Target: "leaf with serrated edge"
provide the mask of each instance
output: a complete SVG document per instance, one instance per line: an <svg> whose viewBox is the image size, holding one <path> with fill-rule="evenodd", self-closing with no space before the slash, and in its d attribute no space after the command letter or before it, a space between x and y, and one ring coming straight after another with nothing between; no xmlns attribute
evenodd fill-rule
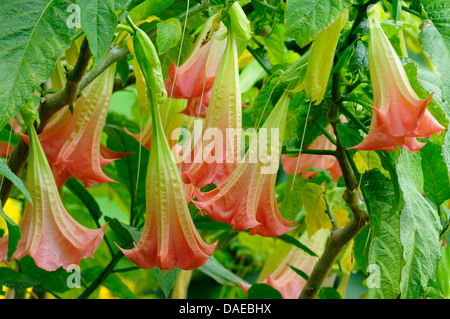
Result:
<svg viewBox="0 0 450 319"><path fill-rule="evenodd" d="M70 2L62 0L37 0L33 1L23 0L4 0L0 12L0 30L2 30L0 37L0 71L3 76L0 83L0 129L2 129L13 116L17 115L20 109L31 96L35 87L48 79L52 75L57 58L63 51L69 47L71 34L76 30L65 25L71 13L67 11Z"/></svg>

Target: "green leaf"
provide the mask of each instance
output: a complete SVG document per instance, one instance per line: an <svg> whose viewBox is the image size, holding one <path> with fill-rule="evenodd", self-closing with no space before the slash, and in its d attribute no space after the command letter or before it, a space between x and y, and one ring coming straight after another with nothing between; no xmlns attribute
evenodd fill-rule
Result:
<svg viewBox="0 0 450 319"><path fill-rule="evenodd" d="M25 197L32 204L32 200L30 195L28 191L20 178L15 175L10 169L8 165L2 161L0 161L0 175L4 176L9 180L16 186L18 187Z"/></svg>
<svg viewBox="0 0 450 319"><path fill-rule="evenodd" d="M356 43L355 49L349 63L349 71L355 71L360 68L363 67L369 67L369 60L368 56L369 56L368 44L360 40L359 39Z"/></svg>
<svg viewBox="0 0 450 319"><path fill-rule="evenodd" d="M337 17L346 9L350 6L352 0L289 0L287 3L286 19L287 35L293 37L301 48L302 47L312 41L319 32L332 24Z"/></svg>
<svg viewBox="0 0 450 319"><path fill-rule="evenodd" d="M401 297L408 299L416 298L424 294L428 281L434 272L436 263L440 256L440 241L439 236L442 228L439 217L436 211L432 206L422 195L424 181L421 164L421 156L417 153L413 154L402 150L397 160L397 170L400 187L402 191L405 204L400 215L400 238L403 248L404 267L402 268L401 291Z"/></svg>
<svg viewBox="0 0 450 319"><path fill-rule="evenodd" d="M303 271L291 265L288 265L291 269L304 279L307 281L309 278L309 276Z"/></svg>
<svg viewBox="0 0 450 319"><path fill-rule="evenodd" d="M402 1L400 0L392 0L392 14L393 16L395 21L399 20L401 15L402 5Z"/></svg>
<svg viewBox="0 0 450 319"><path fill-rule="evenodd" d="M314 141L318 137L323 134L319 126L319 125L325 128L329 123L325 115L326 108L328 104L325 98L319 105L310 105L306 97L305 91L302 91L294 96L291 100L288 110L285 139L292 139L291 143L295 148L299 148L301 144L301 138L304 132L303 148ZM309 115L307 118L308 112L309 108ZM306 132L305 129L305 124L306 126Z"/></svg>
<svg viewBox="0 0 450 319"><path fill-rule="evenodd" d="M145 0L139 4L134 7L129 13L132 20L136 22L143 20L152 15L157 15L166 9L171 6L174 0ZM139 1L133 1L132 4L137 2Z"/></svg>
<svg viewBox="0 0 450 319"><path fill-rule="evenodd" d="M288 83L283 83L281 79L282 71L277 69L270 77L260 91L255 100L251 112L251 116L254 123L254 127L261 127L266 119L267 118L286 87L287 87Z"/></svg>
<svg viewBox="0 0 450 319"><path fill-rule="evenodd" d="M114 161L115 170L117 173L117 179L126 186L130 194L131 203L130 204L130 211L133 217L137 214L137 207L144 207L146 199L145 194L145 183L148 159L149 159L149 151L145 147L141 147L138 141L123 131L114 126L105 125L104 130L108 137L106 143L108 148L117 152L127 152L131 154L119 160ZM138 183L137 194L136 191L136 183Z"/></svg>
<svg viewBox="0 0 450 319"><path fill-rule="evenodd" d="M2 32L0 36L0 72L4 75L0 82L0 130L14 116L18 114L20 109L32 95L35 87L48 79L52 75L57 58L70 45L70 36L75 32L66 25L70 13L66 11L70 2L63 0L37 0L33 1L23 0L4 0L0 12L0 28Z"/></svg>
<svg viewBox="0 0 450 319"><path fill-rule="evenodd" d="M450 182L449 173L441 154L442 150L442 147L436 144L428 143L420 151L422 168L424 179L424 190L426 197L430 199L435 204L439 206L446 200L450 198Z"/></svg>
<svg viewBox="0 0 450 319"><path fill-rule="evenodd" d="M256 283L251 286L248 291L248 299L283 299L283 298L280 292L271 286L263 283Z"/></svg>
<svg viewBox="0 0 450 319"><path fill-rule="evenodd" d="M77 3L80 7L81 19L81 25L89 44L90 49L93 55L94 64L97 64L105 55L111 43L117 23L117 17L115 11L115 0L78 0Z"/></svg>
<svg viewBox="0 0 450 319"><path fill-rule="evenodd" d="M294 175L289 175L286 183L282 201L279 205L280 212L285 219L295 221L302 210L303 204L301 198L302 187L306 184L305 180L297 176L294 182ZM292 185L293 181L294 183L293 187Z"/></svg>
<svg viewBox="0 0 450 319"><path fill-rule="evenodd" d="M406 59L402 62L406 62L403 66L410 82L410 83L418 97L423 100L429 97L433 92L433 96L427 108L437 121L444 126L448 125L450 117L450 109L441 89L441 79L435 74L429 71L421 69L418 69L416 63Z"/></svg>
<svg viewBox="0 0 450 319"><path fill-rule="evenodd" d="M71 178L64 185L69 188L69 190L81 200L88 210L92 217L95 221L99 221L102 216L103 215L97 202L93 196L88 192L78 180Z"/></svg>
<svg viewBox="0 0 450 319"><path fill-rule="evenodd" d="M19 225L18 225L4 212L2 207L0 207L0 216L4 218L6 222L9 234L8 235L8 246L7 261L9 262L11 259L15 251L16 251L17 245L21 237L21 230ZM1 205L1 200L0 203Z"/></svg>
<svg viewBox="0 0 450 319"><path fill-rule="evenodd" d="M156 40L158 49L159 56L165 53L177 45L181 38L182 33L182 29L181 22L176 18L171 18L164 21L158 22L157 27L157 36Z"/></svg>
<svg viewBox="0 0 450 319"><path fill-rule="evenodd" d="M55 271L50 272L37 267L33 259L28 255L21 259L19 263L22 274L27 276L35 281L35 283L33 286L39 290L45 290L58 293L62 293L70 289L67 284L67 279L73 273L60 268Z"/></svg>
<svg viewBox="0 0 450 319"><path fill-rule="evenodd" d="M436 27L439 31L443 38L448 50L450 50L450 26L448 22L450 18L450 2L446 0L421 0L421 3L424 9L428 14L428 18L434 23Z"/></svg>
<svg viewBox="0 0 450 319"><path fill-rule="evenodd" d="M108 225L117 237L117 240L120 247L125 248L132 248L134 247L133 243L138 243L142 232L139 231L135 228L119 221L118 219L114 218L110 218L106 216L105 219L109 224Z"/></svg>
<svg viewBox="0 0 450 319"><path fill-rule="evenodd" d="M102 285L103 285L107 288L116 296L121 299L137 299L137 297L130 289L122 280L118 275L114 274L109 274L106 278L106 279L102 281Z"/></svg>
<svg viewBox="0 0 450 319"><path fill-rule="evenodd" d="M164 271L160 270L159 268L155 268L155 271L159 280L160 286L167 299L169 297L177 279L178 274L180 270L181 269L175 268L171 271L164 270Z"/></svg>
<svg viewBox="0 0 450 319"><path fill-rule="evenodd" d="M362 142L363 138L360 133L358 129L353 128L348 124L350 123L345 123L341 124L337 124L336 128L338 133L340 143L341 143L342 147L347 148L354 146ZM356 154L357 150L352 149L348 152L353 156Z"/></svg>
<svg viewBox="0 0 450 319"><path fill-rule="evenodd" d="M278 237L276 237L280 239L287 243L289 243L295 246L309 254L309 255L314 257L318 257L318 255L313 251L299 241L293 237L287 234L285 234Z"/></svg>
<svg viewBox="0 0 450 319"><path fill-rule="evenodd" d="M231 286L237 285L239 281L244 284L248 284L247 282L223 266L217 259L212 256L204 265L198 268L201 272L210 277L220 284L225 285L233 285Z"/></svg>
<svg viewBox="0 0 450 319"><path fill-rule="evenodd" d="M442 246L441 249L442 258L438 262L436 268L436 280L439 288L443 294L446 299L450 299L450 246Z"/></svg>
<svg viewBox="0 0 450 319"><path fill-rule="evenodd" d="M450 101L450 61L449 46L450 42L445 43L445 40L442 35L432 21L427 20L423 23L419 37L419 41L423 48L425 54L435 65L441 75L442 95L445 101ZM450 19L450 8L447 17L447 19ZM446 40L450 41L450 39Z"/></svg>
<svg viewBox="0 0 450 319"><path fill-rule="evenodd" d="M0 286L5 286L11 289L13 289L19 292L23 291L28 288L39 284L39 281L26 275L17 272L12 269L4 267L0 267Z"/></svg>
<svg viewBox="0 0 450 319"><path fill-rule="evenodd" d="M337 290L331 287L321 287L318 294L318 298L321 299L342 299L341 296Z"/></svg>
<svg viewBox="0 0 450 319"><path fill-rule="evenodd" d="M388 179L379 170L375 169L363 174L362 179L367 198L367 204L369 207L370 217L370 229L371 239L368 253L367 270L375 281L369 286L368 293L368 298L393 299L397 297L400 293L400 287L402 260L402 245L400 241L400 222L398 212L393 214L388 214L394 207L398 207L395 203L395 197L392 182Z"/></svg>

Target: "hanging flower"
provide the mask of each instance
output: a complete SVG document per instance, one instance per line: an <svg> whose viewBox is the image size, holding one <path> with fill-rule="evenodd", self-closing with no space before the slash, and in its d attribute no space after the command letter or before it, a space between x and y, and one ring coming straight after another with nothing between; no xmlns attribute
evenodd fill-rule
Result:
<svg viewBox="0 0 450 319"><path fill-rule="evenodd" d="M289 157L285 155L282 155L281 159L284 171L289 174L298 174L303 178L308 178L316 176L319 172L311 171L303 171L313 167L326 170L330 173L331 177L336 181L342 174L342 172L339 163L335 157L331 155L301 154L300 156L300 160L298 160L298 156L294 157ZM324 135L321 135L305 148L316 150L336 150L336 146ZM330 124L326 129L328 133L333 136L334 134Z"/></svg>
<svg viewBox="0 0 450 319"><path fill-rule="evenodd" d="M184 63L179 68L173 63L168 70L169 77L164 81L169 97L188 100L187 107L181 113L194 117L205 117L213 85L225 47L226 41L217 38L214 33L221 35L225 28L221 22L217 21L218 15L214 15L208 19L195 43L194 48Z"/></svg>
<svg viewBox="0 0 450 319"><path fill-rule="evenodd" d="M58 187L62 186L70 177L74 177L82 181L86 188L93 185L114 181L103 173L101 168L115 160L128 155L128 153L120 153L114 152L101 145L100 138L108 110L111 96L115 72L115 63L106 70L88 86L85 88L73 107L73 115L68 106L59 112L55 118L44 130L39 136L40 141L52 169ZM28 140L26 136L22 135L23 139Z"/></svg>
<svg viewBox="0 0 450 319"><path fill-rule="evenodd" d="M284 246L289 245L291 248L279 265L273 272L264 276L265 278L259 279L258 282L265 283L276 289L280 292L284 299L297 299L300 295L306 283L306 280L294 271L291 266L302 271L309 276L319 258L322 254L330 231L327 229L320 229L309 238L306 230L298 240L314 252L318 257L311 256L306 252L295 246L289 244L283 243ZM251 286L240 284L241 287L246 293ZM278 251L274 253L274 257L279 258ZM263 270L262 275L266 272Z"/></svg>
<svg viewBox="0 0 450 319"><path fill-rule="evenodd" d="M216 244L209 245L202 240L192 221L187 204L187 197L185 193L185 187L181 180L180 175L167 139L164 134L162 123L158 108L151 104L153 126L152 133L152 140L146 180L146 217L143 231L140 240L135 247L129 250L121 249L126 258L139 267L148 269L159 267L164 270L171 270L175 267L185 270L195 269L205 264L214 251Z"/></svg>
<svg viewBox="0 0 450 319"><path fill-rule="evenodd" d="M179 114L181 110L186 107L186 100L180 99L174 99L168 98L165 102L160 105L160 112L162 119L165 135L169 142L170 147L172 148L178 143L177 136L172 136L176 129L180 129L186 121L186 116L183 114ZM149 117L141 133L137 134L131 133L128 129L124 128L127 133L132 136L145 147L150 150L151 146L152 132L153 131L152 124L152 119L153 118Z"/></svg>
<svg viewBox="0 0 450 319"><path fill-rule="evenodd" d="M284 130L290 98L289 93L285 92L282 96L258 133L257 137L250 142L249 148L243 159L226 179L214 189L205 193L194 189L198 201L192 201L196 206L204 211L214 220L230 224L234 230L241 231L248 229L250 234L257 234L268 237L277 237L293 229L289 226L293 223L282 218L278 209L275 196L275 185ZM260 151L265 147L270 150L265 153ZM265 137L271 138L264 141Z"/></svg>
<svg viewBox="0 0 450 319"><path fill-rule="evenodd" d="M242 116L242 109L236 40L235 36L233 32L228 32L227 44L225 50L217 75L217 79L214 84L201 138L195 138L201 130L194 124L194 146L190 156L185 157L181 165L182 180L187 184L192 183L196 188L201 188L211 183L218 184L222 183L237 166L236 162L240 155L239 145ZM236 134L229 134L231 132Z"/></svg>
<svg viewBox="0 0 450 319"><path fill-rule="evenodd" d="M26 202L24 214L19 225L21 229L21 238L11 259L20 259L29 254L33 258L37 266L48 271L53 271L61 267L65 269L72 264L79 264L82 258L92 257L103 238L106 224L99 229L89 229L81 225L71 217L65 209L61 199L50 167L35 131L29 128L31 142L26 184L34 204ZM8 235L0 240L0 262L6 262L8 245Z"/></svg>
<svg viewBox="0 0 450 319"><path fill-rule="evenodd" d="M411 86L407 76L400 60L381 27L375 14L370 14L369 19L370 40L369 45L369 62L371 79L374 95L373 117L368 135L363 142L352 148L362 150L378 150L395 151L397 145L411 152L416 152L426 144L417 142L416 138L425 138L431 135L439 133L445 128L438 123L426 108L433 95L424 100L419 100Z"/></svg>

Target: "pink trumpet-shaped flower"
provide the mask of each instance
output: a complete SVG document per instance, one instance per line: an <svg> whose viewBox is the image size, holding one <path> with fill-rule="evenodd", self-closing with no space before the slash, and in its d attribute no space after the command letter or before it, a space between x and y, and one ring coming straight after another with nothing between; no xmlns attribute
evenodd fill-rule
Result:
<svg viewBox="0 0 450 319"><path fill-rule="evenodd" d="M240 231L248 229L250 234L258 234L262 236L271 237L279 236L291 230L290 226L293 222L285 220L279 213L275 196L275 185L288 106L290 99L289 93L285 92L259 131L257 137L252 139L245 156L225 181L209 192L204 193L194 188L198 201L192 201L196 206L204 211L214 220L229 224L236 230ZM265 153L260 151L265 147L270 150ZM270 135L270 140L263 139ZM270 167L266 166L270 160Z"/></svg>
<svg viewBox="0 0 450 319"><path fill-rule="evenodd" d="M81 225L71 217L65 209L61 199L48 162L35 131L31 128L30 135L31 143L27 174L27 188L34 204L26 203L23 217L20 223L21 237L11 259L20 259L29 254L33 258L37 266L48 271L53 271L61 267L66 268L73 264L79 264L82 258L92 257L103 238L106 224L99 229L89 229ZM0 262L6 262L8 246L8 236L0 239Z"/></svg>
<svg viewBox="0 0 450 319"><path fill-rule="evenodd" d="M335 157L331 155L300 154L300 160L298 160L298 156L294 157L288 157L283 154L281 158L284 171L289 174L298 174L303 178L308 178L316 176L319 172L309 171L303 171L313 167L323 169L328 171L333 179L336 180L342 175L342 172L339 163ZM335 150L336 146L324 135L319 136L319 137L306 147L307 149L322 150ZM330 124L326 129L331 135L335 135ZM298 161L298 167L296 166Z"/></svg>
<svg viewBox="0 0 450 319"><path fill-rule="evenodd" d="M86 188L93 185L114 181L103 173L101 168L118 159L129 154L113 152L100 144L101 134L108 110L112 91L116 65L112 65L87 87L83 91L73 107L73 116L68 106L59 112L54 120L39 134L39 138L53 172L58 187L62 186L70 177L74 177L82 181ZM23 136L26 141L28 138Z"/></svg>
<svg viewBox="0 0 450 319"><path fill-rule="evenodd" d="M212 38L210 34L216 32L220 34L225 27L221 23L216 21L217 14L208 19L195 43L194 48L188 58L181 66L177 68L174 62L168 69L169 78L165 80L166 89L170 97L178 99L188 99L187 107L181 113L194 117L205 117L213 85L225 47L226 41L217 39L213 34ZM217 31L214 30L219 27Z"/></svg>
<svg viewBox="0 0 450 319"><path fill-rule="evenodd" d="M164 103L159 106L163 124L165 135L169 142L170 147L173 148L178 142L178 137L180 137L175 135L176 130L181 128L185 122L186 116L182 114L179 114L181 110L185 108L186 104L186 100L178 99L174 99L168 98ZM151 146L152 134L153 129L152 124L152 119L153 118L149 117L141 133L137 134L129 132L126 128L124 129L128 134L132 136L145 147L150 150Z"/></svg>
<svg viewBox="0 0 450 319"><path fill-rule="evenodd" d="M195 138L199 129L194 125L194 147L190 155L186 157L181 164L181 176L183 181L188 184L191 183L197 188L201 188L211 183L218 185L224 181L237 166L237 160L240 156L239 143L240 145L240 132L242 124L242 109L237 52L236 37L233 32L229 31L227 38L227 43L214 84L201 138ZM208 140L213 140L210 142L204 142Z"/></svg>
<svg viewBox="0 0 450 319"><path fill-rule="evenodd" d="M144 228L138 244L130 250L120 249L127 258L139 267L148 269L158 267L164 270L171 270L175 267L185 270L195 269L205 264L214 251L216 244L208 245L203 241L194 225L188 209L184 185L181 180L178 168L163 129L159 110L155 103L151 103L152 107L153 133L147 172L146 185L146 216Z"/></svg>
<svg viewBox="0 0 450 319"><path fill-rule="evenodd" d="M371 106L374 112L368 135L363 142L351 148L362 150L378 150L395 151L397 145L411 152L417 152L424 144L417 141L416 138L425 138L430 135L439 133L445 128L438 123L426 108L432 96L431 94L426 100L419 100L411 86L400 60L381 27L374 13L369 18L370 41L369 46L369 62L371 79L374 95L374 102L375 106Z"/></svg>
<svg viewBox="0 0 450 319"><path fill-rule="evenodd" d="M318 257L314 257L297 247L293 246L277 268L263 280L257 280L262 283L266 283L279 291L284 299L297 299L300 295L306 283L306 280L294 271L290 266L294 267L302 271L309 276L319 258L322 254L326 244L329 232L329 229L320 229L309 238L306 230L301 236L299 241L301 242L314 252ZM241 288L246 292L251 287L240 283ZM280 257L276 253L274 257Z"/></svg>

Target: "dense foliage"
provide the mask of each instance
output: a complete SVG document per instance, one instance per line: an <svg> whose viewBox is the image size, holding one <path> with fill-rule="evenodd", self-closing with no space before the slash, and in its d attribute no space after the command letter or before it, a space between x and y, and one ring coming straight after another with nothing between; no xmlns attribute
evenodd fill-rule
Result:
<svg viewBox="0 0 450 319"><path fill-rule="evenodd" d="M0 136L0 199L4 208L0 212L0 298L317 298L324 299L347 298L450 298L450 251L444 242L450 229L450 103L450 3L446 0L189 0L3 0L0 5ZM189 163L180 159L196 146L195 127L199 123L224 133L226 128L244 129L242 148L229 153L228 144L210 149L211 136L203 143L204 161ZM267 136L271 152L251 163L252 154L262 155L257 143ZM269 156L275 156L275 172L264 173ZM215 161L221 153L236 156L232 162Z"/></svg>

